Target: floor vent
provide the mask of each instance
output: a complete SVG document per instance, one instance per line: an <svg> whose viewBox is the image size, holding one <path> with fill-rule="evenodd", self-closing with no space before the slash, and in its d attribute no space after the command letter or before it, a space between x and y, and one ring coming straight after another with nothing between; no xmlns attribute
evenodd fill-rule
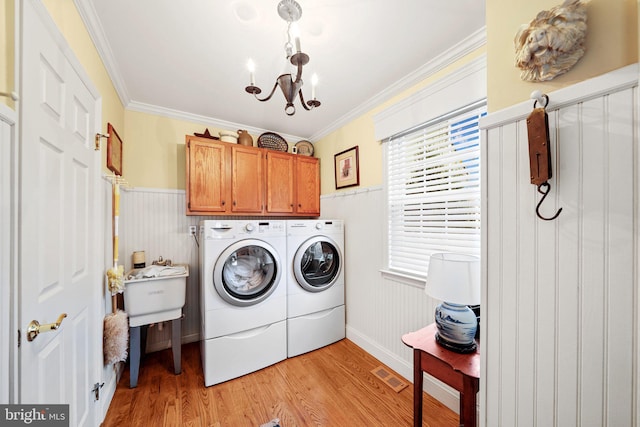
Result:
<svg viewBox="0 0 640 427"><path fill-rule="evenodd" d="M397 376L388 370L385 366L381 365L382 366L377 367L370 372L373 374L388 386L398 393L408 386L408 383L402 380Z"/></svg>

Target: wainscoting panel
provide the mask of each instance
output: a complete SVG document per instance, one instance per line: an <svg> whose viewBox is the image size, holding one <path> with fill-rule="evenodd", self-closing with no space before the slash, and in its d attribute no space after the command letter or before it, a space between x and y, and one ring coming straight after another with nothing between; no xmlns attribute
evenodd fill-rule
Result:
<svg viewBox="0 0 640 427"><path fill-rule="evenodd" d="M541 207L542 215L549 217L562 207L561 215L552 222L536 218L535 209L541 196L530 182L526 117L533 106L533 100L490 115L481 121L483 132L483 264L481 418L485 426L627 426L638 425L638 245L639 240L638 133L638 68L634 65L550 94L548 110L551 141L553 178L549 182L552 190Z"/></svg>
<svg viewBox="0 0 640 427"><path fill-rule="evenodd" d="M187 281L186 302L183 309L182 336L183 342L199 341L200 335L199 276L198 247L196 241L188 232L189 225L198 225L199 221L209 217L185 216L185 192L181 190L131 189L124 188L121 192L120 233L120 264L125 265L125 273L132 268L132 252L137 251L145 251L147 267L160 257L171 260L173 264L189 264L190 274ZM147 340L147 351L154 351L171 347L171 324L162 325L157 324L149 328Z"/></svg>

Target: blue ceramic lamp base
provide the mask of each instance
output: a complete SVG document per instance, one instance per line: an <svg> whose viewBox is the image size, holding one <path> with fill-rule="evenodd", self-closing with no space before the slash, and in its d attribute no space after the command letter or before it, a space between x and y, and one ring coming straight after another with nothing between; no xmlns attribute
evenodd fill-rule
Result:
<svg viewBox="0 0 640 427"><path fill-rule="evenodd" d="M474 352L477 347L475 340L475 336L477 328L477 318L474 312L468 306L444 302L437 306L435 313L435 320L438 331L436 335L436 340L438 344L449 350L460 353L467 353Z"/></svg>

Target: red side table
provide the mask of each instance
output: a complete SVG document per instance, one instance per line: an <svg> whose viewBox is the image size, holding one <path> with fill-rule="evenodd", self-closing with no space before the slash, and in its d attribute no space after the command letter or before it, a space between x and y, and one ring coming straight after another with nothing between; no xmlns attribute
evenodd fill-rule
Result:
<svg viewBox="0 0 640 427"><path fill-rule="evenodd" d="M460 422L466 427L476 427L476 396L479 389L480 361L480 349L478 341L478 347L474 353L462 354L450 351L437 344L435 337L437 330L435 323L416 331L403 335L402 340L404 344L414 349L414 427L422 427L422 409L423 371L429 374L457 390L460 394Z"/></svg>

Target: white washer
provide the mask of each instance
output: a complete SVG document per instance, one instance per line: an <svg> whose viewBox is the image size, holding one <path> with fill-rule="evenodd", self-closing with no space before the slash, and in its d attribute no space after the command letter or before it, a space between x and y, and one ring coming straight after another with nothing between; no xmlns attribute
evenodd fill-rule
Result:
<svg viewBox="0 0 640 427"><path fill-rule="evenodd" d="M205 385L210 386L250 373L286 359L286 276L285 272L286 238L285 221L233 220L202 220L200 224L200 263L201 331L202 335L201 354Z"/></svg>
<svg viewBox="0 0 640 427"><path fill-rule="evenodd" d="M344 222L340 220L319 220L287 220L287 261L288 265L287 292L287 356L291 357L314 350L345 338L344 239Z"/></svg>

